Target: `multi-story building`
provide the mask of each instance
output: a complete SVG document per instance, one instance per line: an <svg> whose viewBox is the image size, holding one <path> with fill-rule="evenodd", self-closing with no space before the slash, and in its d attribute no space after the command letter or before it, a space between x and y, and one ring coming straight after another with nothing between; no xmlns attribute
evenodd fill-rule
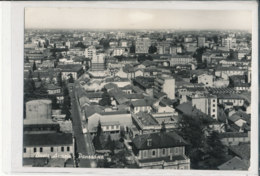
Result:
<svg viewBox="0 0 260 176"><path fill-rule="evenodd" d="M160 132L162 133L153 133L140 135L136 136L133 140L133 151L135 155L135 159L139 167L146 168L158 168L163 169L161 168L170 169L190 169L190 160L185 154L185 147L188 143L181 137L174 132L164 132L166 133Z"/></svg>
<svg viewBox="0 0 260 176"><path fill-rule="evenodd" d="M151 42L149 38L138 38L135 43L135 53L140 54L148 53L149 49L150 45L151 47Z"/></svg>
<svg viewBox="0 0 260 176"><path fill-rule="evenodd" d="M91 46L85 49L85 57L91 59L93 59L94 56L95 58L96 54L96 50L95 46Z"/></svg>
<svg viewBox="0 0 260 176"><path fill-rule="evenodd" d="M212 117L213 119L217 119L218 118L217 114L218 116L217 98L217 96L206 94L197 94L193 95L187 96L187 98L190 102L191 101L193 107L195 107L202 112Z"/></svg>
<svg viewBox="0 0 260 176"><path fill-rule="evenodd" d="M171 99L175 99L175 79L171 77L161 76L159 76L155 79L154 84L154 94L156 94L160 92L164 92L170 100Z"/></svg>
<svg viewBox="0 0 260 176"><path fill-rule="evenodd" d="M236 38L229 37L227 38L222 38L222 46L226 47L228 49L232 49L236 48Z"/></svg>
<svg viewBox="0 0 260 176"><path fill-rule="evenodd" d="M170 66L178 65L181 64L179 65L183 64L187 64L193 61L194 61L193 57L189 55L175 55L171 57L170 62Z"/></svg>
<svg viewBox="0 0 260 176"><path fill-rule="evenodd" d="M198 45L198 47L204 47L205 45L205 37L198 37L197 43Z"/></svg>
<svg viewBox="0 0 260 176"><path fill-rule="evenodd" d="M158 42L157 49L157 53L160 54L170 54L170 42L160 42L159 44Z"/></svg>
<svg viewBox="0 0 260 176"><path fill-rule="evenodd" d="M114 48L113 52L113 56L120 56L124 54L126 50L126 48L120 47L116 47L118 48Z"/></svg>
<svg viewBox="0 0 260 176"><path fill-rule="evenodd" d="M102 53L98 53L100 54L96 54L95 57L94 55L91 61L91 68L89 68L93 71L104 71L105 69L105 54Z"/></svg>

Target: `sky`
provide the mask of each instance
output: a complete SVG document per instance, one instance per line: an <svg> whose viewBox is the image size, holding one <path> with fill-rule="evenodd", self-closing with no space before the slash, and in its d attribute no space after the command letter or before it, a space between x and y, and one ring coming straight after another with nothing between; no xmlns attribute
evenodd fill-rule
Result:
<svg viewBox="0 0 260 176"><path fill-rule="evenodd" d="M40 29L48 28L71 29L202 29L228 29L251 30L252 24L252 16L251 11L231 10L182 10L142 9L112 9L90 8L72 8L25 8L25 28L42 28Z"/></svg>

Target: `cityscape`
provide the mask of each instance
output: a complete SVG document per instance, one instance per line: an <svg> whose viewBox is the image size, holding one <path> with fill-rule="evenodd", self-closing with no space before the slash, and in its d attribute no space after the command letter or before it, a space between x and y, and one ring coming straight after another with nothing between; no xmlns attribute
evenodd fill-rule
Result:
<svg viewBox="0 0 260 176"><path fill-rule="evenodd" d="M251 88L252 73L251 69L252 53L252 35L250 30L238 29L174 29L170 28L156 29L139 28L133 29L106 29L48 28L27 28L24 33L24 95L23 136L23 167L110 168L125 168L198 170L247 170L250 166Z"/></svg>

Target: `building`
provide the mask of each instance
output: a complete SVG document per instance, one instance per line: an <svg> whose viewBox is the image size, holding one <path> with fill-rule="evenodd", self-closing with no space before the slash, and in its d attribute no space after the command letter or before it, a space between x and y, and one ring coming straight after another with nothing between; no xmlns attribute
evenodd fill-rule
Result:
<svg viewBox="0 0 260 176"><path fill-rule="evenodd" d="M70 48L68 52L66 53L69 55L82 56L84 56L84 49L80 48Z"/></svg>
<svg viewBox="0 0 260 176"><path fill-rule="evenodd" d="M132 114L133 123L135 126L138 132L136 135L132 135L134 138L137 135L145 134L150 133L159 132L161 128L161 126L153 116L148 113L146 113L141 111L135 114ZM132 134L134 134L133 132Z"/></svg>
<svg viewBox="0 0 260 176"><path fill-rule="evenodd" d="M228 50L236 48L236 38L228 37L226 38L222 38L222 46L226 47Z"/></svg>
<svg viewBox="0 0 260 176"><path fill-rule="evenodd" d="M138 38L135 43L135 53L140 54L144 54L148 53L149 49L150 45L151 47L151 42L149 38Z"/></svg>
<svg viewBox="0 0 260 176"><path fill-rule="evenodd" d="M205 37L198 37L197 43L198 47L204 47L205 45Z"/></svg>
<svg viewBox="0 0 260 176"><path fill-rule="evenodd" d="M133 113L136 114L140 112L145 112L150 113L152 109L153 100L147 99L143 99L139 100L131 102L130 108Z"/></svg>
<svg viewBox="0 0 260 176"><path fill-rule="evenodd" d="M164 92L170 100L171 99L175 99L175 79L171 77L159 76L155 79L154 84L154 94L156 94L160 92Z"/></svg>
<svg viewBox="0 0 260 176"><path fill-rule="evenodd" d="M52 109L52 101L47 99L40 99L36 100L33 100L26 102L26 119L38 120L39 119L51 119Z"/></svg>
<svg viewBox="0 0 260 176"><path fill-rule="evenodd" d="M228 103L232 105L233 106L238 106L242 107L244 105L245 101L245 99L238 94L219 94L218 97L218 102L219 104L223 104L223 105Z"/></svg>
<svg viewBox="0 0 260 176"><path fill-rule="evenodd" d="M228 146L237 145L240 143L246 142L250 142L250 132L246 133L240 132L224 132L226 133L221 133L219 134L220 140L223 144Z"/></svg>
<svg viewBox="0 0 260 176"><path fill-rule="evenodd" d="M181 137L174 132L167 132L163 133L157 133L145 134L136 136L133 140L133 151L135 156L135 160L136 160L139 167L144 168L170 169L190 169L190 160L185 154L185 146L187 146L187 142Z"/></svg>
<svg viewBox="0 0 260 176"><path fill-rule="evenodd" d="M101 53L98 54L94 56L93 57L91 61L91 68L90 66L91 71L104 71L106 67L105 66L105 54Z"/></svg>
<svg viewBox="0 0 260 176"><path fill-rule="evenodd" d="M114 48L113 52L113 56L119 56L123 55L126 51L126 48L120 47L116 47L118 48Z"/></svg>
<svg viewBox="0 0 260 176"><path fill-rule="evenodd" d="M66 80L69 79L70 75L72 76L74 80L77 80L84 72L82 65L78 64L68 64L64 65L58 65L57 68L59 68L61 70L61 74L62 80Z"/></svg>
<svg viewBox="0 0 260 176"><path fill-rule="evenodd" d="M74 140L72 134L73 133L25 133L23 136L23 158L62 158L66 159L71 158L74 156Z"/></svg>
<svg viewBox="0 0 260 176"><path fill-rule="evenodd" d="M170 59L170 66L180 65L184 65L194 61L195 60L191 57L193 56L187 55L173 55Z"/></svg>
<svg viewBox="0 0 260 176"><path fill-rule="evenodd" d="M245 161L236 156L234 157L233 158L229 160L217 167L220 170L237 170L239 171L244 170L248 170L249 166Z"/></svg>
<svg viewBox="0 0 260 176"><path fill-rule="evenodd" d="M187 96L187 98L190 102L191 101L193 107L195 107L199 110L207 115L211 116L214 119L218 119L218 115L217 100L217 96L206 94L197 94L193 95Z"/></svg>
<svg viewBox="0 0 260 176"><path fill-rule="evenodd" d="M85 49L85 57L91 59L93 59L94 56L95 58L96 54L96 50L95 46L89 46L89 47Z"/></svg>
<svg viewBox="0 0 260 176"><path fill-rule="evenodd" d="M204 84L205 87L212 87L213 85L213 75L203 74L202 74L198 76L198 83L200 83Z"/></svg>

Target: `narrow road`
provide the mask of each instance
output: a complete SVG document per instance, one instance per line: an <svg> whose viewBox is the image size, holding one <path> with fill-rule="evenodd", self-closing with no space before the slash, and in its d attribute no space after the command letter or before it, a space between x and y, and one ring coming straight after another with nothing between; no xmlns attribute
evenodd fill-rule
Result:
<svg viewBox="0 0 260 176"><path fill-rule="evenodd" d="M74 133L76 140L76 152L84 156L90 156L94 155L94 151L93 151L92 147L89 142L91 142L91 138L87 134L83 134L82 131L82 121L79 114L76 99L74 93L74 87L71 92L70 90L71 104L71 112L73 128ZM91 163L94 161L87 158L80 158L79 156L79 167L88 168L86 167L91 167Z"/></svg>

